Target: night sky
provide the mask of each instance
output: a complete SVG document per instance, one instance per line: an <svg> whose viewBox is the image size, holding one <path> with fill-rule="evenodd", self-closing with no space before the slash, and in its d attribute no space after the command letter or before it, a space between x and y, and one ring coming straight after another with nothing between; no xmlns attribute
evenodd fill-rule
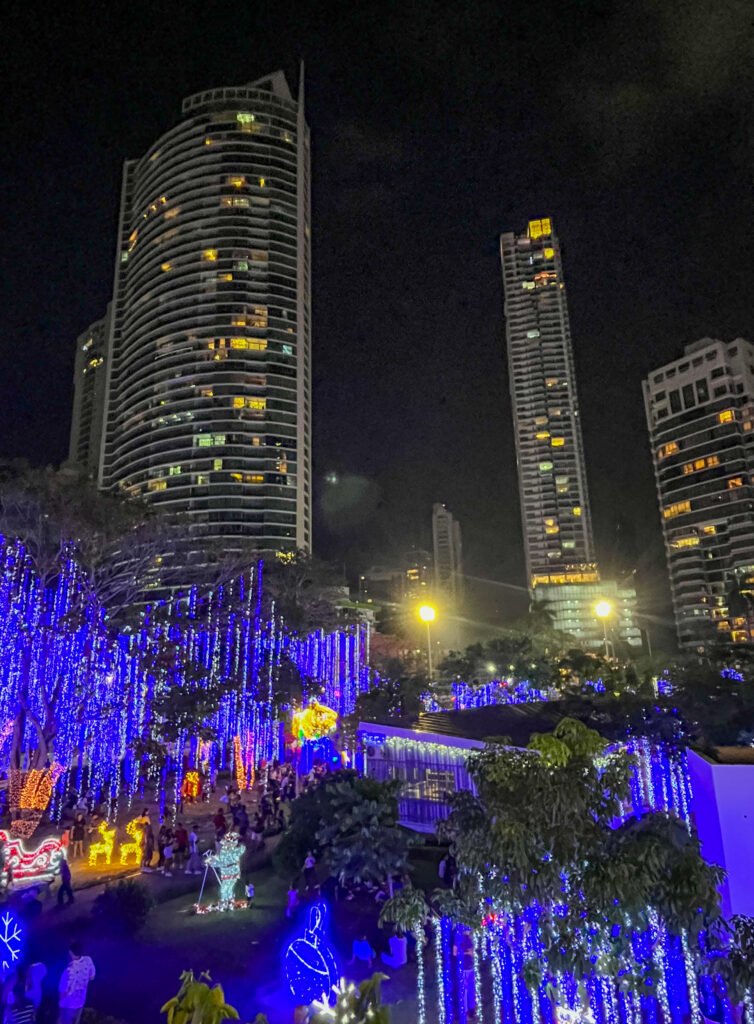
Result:
<svg viewBox="0 0 754 1024"><path fill-rule="evenodd" d="M562 242L598 552L604 562L639 560L649 600L666 603L663 559L641 394L641 377L700 336L752 336L754 262L751 258L754 43L750 0L525 3L521 2L256 3L128 3L15 6L6 19L3 43L2 245L0 455L56 464L67 455L75 339L103 310L111 294L121 167L179 119L182 97L208 87L241 84L281 67L295 83L299 57L307 62L307 113L313 141L316 549L357 569L429 539L431 503L443 499L461 519L468 574L519 585L524 582L497 242L500 231L521 230L532 217L552 215ZM506 606L506 589L488 587L479 604Z"/></svg>

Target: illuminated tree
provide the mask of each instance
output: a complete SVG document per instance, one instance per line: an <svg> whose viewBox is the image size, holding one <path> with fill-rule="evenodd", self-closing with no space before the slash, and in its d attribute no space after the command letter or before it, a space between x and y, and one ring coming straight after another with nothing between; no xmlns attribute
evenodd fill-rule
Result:
<svg viewBox="0 0 754 1024"><path fill-rule="evenodd" d="M490 912L511 923L516 915L535 914L539 951L532 952L524 967L527 979L532 983L544 977L556 985L558 976L572 974L578 981L595 975L621 979L624 987L638 987L654 970L652 963L637 963L632 945L633 933L663 930L685 937L694 950L699 933L719 917L719 871L701 859L698 840L680 822L661 813L623 820L622 809L629 796L629 760L624 751L609 753L600 735L573 719L563 719L552 734L534 735L526 751L492 744L468 760L477 795L465 791L452 797L453 811L443 827L460 870L454 898L475 915L477 927Z"/></svg>

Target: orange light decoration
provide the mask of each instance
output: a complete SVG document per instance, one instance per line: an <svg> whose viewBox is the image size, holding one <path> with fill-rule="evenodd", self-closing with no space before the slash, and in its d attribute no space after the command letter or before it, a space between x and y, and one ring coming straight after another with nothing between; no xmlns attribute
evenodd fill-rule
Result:
<svg viewBox="0 0 754 1024"><path fill-rule="evenodd" d="M127 865L129 855L134 855L134 862L137 866L141 860L142 846L142 840L144 827L138 819L132 819L126 826L126 833L131 837L132 841L121 843L119 851L120 855L120 865ZM101 824L100 832L104 835ZM90 852L90 863L92 863L91 858L91 849ZM107 862L110 863L109 856Z"/></svg>
<svg viewBox="0 0 754 1024"><path fill-rule="evenodd" d="M200 792L200 777L198 771L193 770L186 772L183 781L181 791L182 796L184 800L195 801L198 799Z"/></svg>
<svg viewBox="0 0 754 1024"><path fill-rule="evenodd" d="M98 827L98 831L101 837L101 841L91 844L89 851L89 866L96 866L98 859L100 855L104 856L106 864L110 866L114 845L116 832L115 828L109 829L107 821L102 821Z"/></svg>
<svg viewBox="0 0 754 1024"><path fill-rule="evenodd" d="M306 707L298 711L294 712L292 720L292 729L295 736L301 741L321 739L337 729L338 715L336 711L320 703L316 699L312 699Z"/></svg>
<svg viewBox="0 0 754 1024"><path fill-rule="evenodd" d="M255 761L253 739L248 731L245 740L245 749L239 734L234 737L234 772L237 788L241 791L252 789L255 781Z"/></svg>
<svg viewBox="0 0 754 1024"><path fill-rule="evenodd" d="M48 807L52 794L53 788L57 780L63 772L63 767L57 763L53 763L49 768L39 769L31 769L28 773L22 788L19 801L19 807L23 810L34 810L43 811Z"/></svg>

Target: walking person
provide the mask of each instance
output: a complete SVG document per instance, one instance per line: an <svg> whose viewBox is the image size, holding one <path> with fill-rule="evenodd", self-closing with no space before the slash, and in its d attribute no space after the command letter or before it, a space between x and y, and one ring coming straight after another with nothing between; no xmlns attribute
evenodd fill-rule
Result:
<svg viewBox="0 0 754 1024"><path fill-rule="evenodd" d="M88 985L96 977L96 971L92 959L83 954L80 942L74 941L70 944L69 953L69 962L62 975L59 986L59 1005L58 1024L79 1024L86 1000Z"/></svg>
<svg viewBox="0 0 754 1024"><path fill-rule="evenodd" d="M65 857L63 857L60 862L59 869L61 881L57 896L57 903L58 907L62 907L64 897L67 897L67 905L72 904L75 899L73 889L71 884L72 880L71 869Z"/></svg>
<svg viewBox="0 0 754 1024"><path fill-rule="evenodd" d="M72 847L71 859L84 856L84 842L86 830L86 821L83 813L80 812L76 814L71 831Z"/></svg>

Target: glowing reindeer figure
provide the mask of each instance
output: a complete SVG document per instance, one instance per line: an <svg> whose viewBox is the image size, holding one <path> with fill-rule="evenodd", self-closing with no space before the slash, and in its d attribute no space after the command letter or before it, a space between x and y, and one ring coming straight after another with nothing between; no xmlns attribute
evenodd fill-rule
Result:
<svg viewBox="0 0 754 1024"><path fill-rule="evenodd" d="M107 822L103 820L98 827L98 831L101 837L101 841L91 845L89 849L89 866L96 866L98 858L102 854L105 858L106 865L110 865L115 840L116 828L109 829Z"/></svg>
<svg viewBox="0 0 754 1024"><path fill-rule="evenodd" d="M126 825L126 833L131 837L133 841L120 844L120 865L126 865L130 855L133 854L135 858L135 865L140 863L142 852L142 842L144 826L140 823L138 819L134 819Z"/></svg>

